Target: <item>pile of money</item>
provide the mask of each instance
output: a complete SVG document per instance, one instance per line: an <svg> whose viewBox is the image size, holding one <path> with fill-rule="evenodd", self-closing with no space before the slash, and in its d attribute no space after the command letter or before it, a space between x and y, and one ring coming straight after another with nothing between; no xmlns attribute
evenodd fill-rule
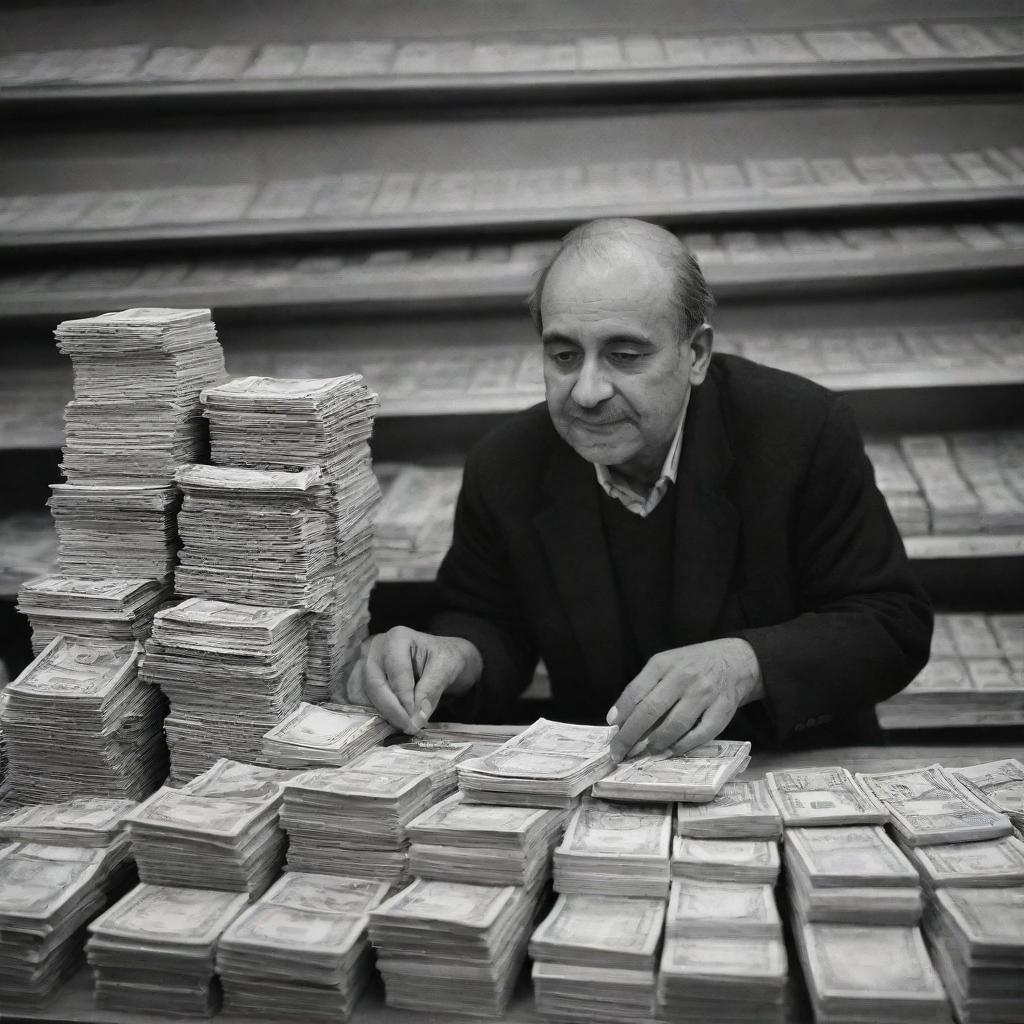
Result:
<svg viewBox="0 0 1024 1024"><path fill-rule="evenodd" d="M682 938L707 937L723 939L769 938L782 940L782 926L771 885L751 883L741 884L685 878L672 880L666 922L666 938Z"/></svg>
<svg viewBox="0 0 1024 1024"><path fill-rule="evenodd" d="M930 890L951 887L1024 887L1024 843L1014 835L980 842L941 844L904 848L908 858L917 868L923 885Z"/></svg>
<svg viewBox="0 0 1024 1024"><path fill-rule="evenodd" d="M167 580L173 572L179 546L176 519L180 498L177 488L170 484L146 485L91 483L51 485L51 495L47 503L52 513L58 538L58 568L62 574L90 579L125 578Z"/></svg>
<svg viewBox="0 0 1024 1024"><path fill-rule="evenodd" d="M784 851L790 903L797 920L872 925L916 925L920 919L922 907L920 883L914 866L879 826L833 826L787 829Z"/></svg>
<svg viewBox="0 0 1024 1024"><path fill-rule="evenodd" d="M873 1024L949 1024L950 1012L943 986L931 962L919 929L911 926L878 926L797 922L794 928L795 939L817 1024L844 1024L848 1021L869 1021Z"/></svg>
<svg viewBox="0 0 1024 1024"><path fill-rule="evenodd" d="M670 805L631 805L586 798L573 813L566 828L564 839L554 852L554 889L560 893L598 896L635 897L667 897L670 878L669 861L672 826L672 809Z"/></svg>
<svg viewBox="0 0 1024 1024"><path fill-rule="evenodd" d="M331 557L326 577L303 606L310 611L309 650L304 697L309 702L322 702L341 690L369 629L368 596L376 576L373 548L373 513L380 499L380 489L372 470L368 442L379 402L358 374L332 378L303 380L248 376L205 391L201 397L210 424L212 459L217 466L283 473L297 480L304 470L319 470L329 495L324 511L331 524Z"/></svg>
<svg viewBox="0 0 1024 1024"><path fill-rule="evenodd" d="M299 704L306 648L306 623L300 610L233 604L222 601L192 598L157 613L140 672L141 678L160 688L170 700L171 712L164 723L171 754L171 780L180 784L203 771L222 756L249 761L262 757L263 735L293 711Z"/></svg>
<svg viewBox="0 0 1024 1024"><path fill-rule="evenodd" d="M680 756L642 756L621 763L609 774L594 784L593 793L595 797L629 801L705 803L714 799L725 784L745 769L749 762L750 742L717 740L697 747Z"/></svg>
<svg viewBox="0 0 1024 1024"><path fill-rule="evenodd" d="M700 839L781 839L783 832L782 818L763 780L745 782L727 782L713 801L702 804L677 804L675 832L678 836Z"/></svg>
<svg viewBox="0 0 1024 1024"><path fill-rule="evenodd" d="M109 578L98 580L82 579L60 574L52 574L28 581L19 589L17 609L28 617L31 625L33 653L37 655L59 634L80 639L93 638L112 641L144 640L149 634L154 613L172 594L171 588L154 580Z"/></svg>
<svg viewBox="0 0 1024 1024"><path fill-rule="evenodd" d="M369 913L387 896L388 884L319 874L287 873L225 930L217 947L216 965L223 989L224 1013L244 1017L326 1024L347 1020L373 972L368 935Z"/></svg>
<svg viewBox="0 0 1024 1024"><path fill-rule="evenodd" d="M220 758L208 769L181 787L180 792L201 796L225 798L260 803L269 798L281 800L285 783L299 773L293 770L283 770Z"/></svg>
<svg viewBox="0 0 1024 1024"><path fill-rule="evenodd" d="M417 880L371 912L370 937L377 950L377 965L385 983L388 1006L493 1017L504 1013L525 955L536 902L524 888L484 886L453 882Z"/></svg>
<svg viewBox="0 0 1024 1024"><path fill-rule="evenodd" d="M539 718L533 724L489 754L459 766L458 773L459 786L468 800L483 803L570 808L579 796L611 768L610 741L614 731L612 727L567 724Z"/></svg>
<svg viewBox="0 0 1024 1024"><path fill-rule="evenodd" d="M718 839L694 838L676 835L673 841L671 860L671 877L676 878L691 878L743 883L765 883L774 885L779 876L780 862L777 842L765 840Z"/></svg>
<svg viewBox="0 0 1024 1024"><path fill-rule="evenodd" d="M10 785L13 798L22 803L59 802L87 795L138 800L152 793L167 774L167 752L162 729L164 702L159 692L138 680L138 661L142 648L137 644L71 640L59 635L6 689L0 712L0 725L4 730L10 753Z"/></svg>
<svg viewBox="0 0 1024 1024"><path fill-rule="evenodd" d="M125 814L136 806L135 801L86 797L57 803L31 805L13 811L0 819L0 842L20 842L85 848L106 847L117 841L124 833L123 819Z"/></svg>
<svg viewBox="0 0 1024 1024"><path fill-rule="evenodd" d="M891 816L892 827L901 843L911 846L973 841L996 838L1012 833L1012 824L1007 816L994 810L938 764L927 767L879 773L858 773L857 780L863 788L885 805Z"/></svg>
<svg viewBox="0 0 1024 1024"><path fill-rule="evenodd" d="M981 1024L1024 1020L1024 888L981 888L953 887L939 890L929 899L925 912L925 928L936 966L961 1024Z"/></svg>
<svg viewBox="0 0 1024 1024"><path fill-rule="evenodd" d="M80 966L84 925L122 891L130 871L131 860L128 843L122 839L103 847L92 848L18 843L0 848L0 933L3 937L3 955L0 959L0 999L5 1010L20 1005L38 1005L47 1001L66 978Z"/></svg>
<svg viewBox="0 0 1024 1024"><path fill-rule="evenodd" d="M414 877L488 885L512 885L533 889L549 877L551 852L561 834L565 814L555 809L491 806L466 802L461 793L454 793L410 821L406 829L409 840L409 868Z"/></svg>
<svg viewBox="0 0 1024 1024"><path fill-rule="evenodd" d="M368 750L396 731L385 719L367 708L354 705L338 705L320 706L301 702L287 718L264 734L262 746L263 757L269 763L282 767L343 766Z"/></svg>
<svg viewBox="0 0 1024 1024"><path fill-rule="evenodd" d="M155 885L246 892L254 897L263 893L280 869L284 856L285 838L278 824L279 792L273 792L261 798L244 798L209 795L163 787L125 816L140 880Z"/></svg>
<svg viewBox="0 0 1024 1024"><path fill-rule="evenodd" d="M726 1020L740 1024L782 1024L789 1019L791 990L785 944L778 938L748 936L720 938L703 935L692 937L673 935L666 938L661 958L657 984L658 1019L701 1024L711 1021Z"/></svg>
<svg viewBox="0 0 1024 1024"><path fill-rule="evenodd" d="M950 770L950 774L991 807L1007 815L1019 835L1024 839L1024 763L1017 759L1009 758Z"/></svg>
<svg viewBox="0 0 1024 1024"><path fill-rule="evenodd" d="M222 933L248 904L244 893L148 885L143 882L89 925L91 936L86 944L87 959L95 975L95 1002L98 1009L167 1015L212 1016L220 1006L220 991L214 974L215 948Z"/></svg>
<svg viewBox="0 0 1024 1024"><path fill-rule="evenodd" d="M889 819L888 811L870 792L860 786L847 769L840 767L803 768L765 773L768 789L786 827L885 824Z"/></svg>
<svg viewBox="0 0 1024 1024"><path fill-rule="evenodd" d="M67 440L62 468L69 483L110 483L167 484L179 463L205 459L206 437L198 396L203 388L221 383L225 376L223 355L208 309L131 309L62 323L55 330L59 350L73 359L76 395L65 411Z"/></svg>
<svg viewBox="0 0 1024 1024"><path fill-rule="evenodd" d="M175 583L178 593L252 605L320 611L327 607L332 593L335 552L334 528L325 506L330 497L319 468L287 472L190 465L179 468L176 477L184 495L178 526L183 544Z"/></svg>
<svg viewBox="0 0 1024 1024"><path fill-rule="evenodd" d="M536 928L529 942L536 1008L545 1019L587 1022L594 1020L641 1021L653 1018L656 962L664 922L665 908L664 900L576 895L560 895L547 918Z"/></svg>

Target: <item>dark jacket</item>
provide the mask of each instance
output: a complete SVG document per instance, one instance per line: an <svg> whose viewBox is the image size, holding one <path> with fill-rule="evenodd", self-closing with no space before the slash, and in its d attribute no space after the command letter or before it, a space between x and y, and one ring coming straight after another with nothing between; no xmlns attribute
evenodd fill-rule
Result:
<svg viewBox="0 0 1024 1024"><path fill-rule="evenodd" d="M674 583L670 625L672 647L725 637L742 637L752 645L761 667L767 697L738 711L729 732L769 744L840 744L875 740L879 733L873 705L905 687L927 660L932 621L928 600L913 576L898 531L876 486L853 415L834 394L800 377L726 355L714 355L708 376L690 397L677 480ZM484 674L476 688L449 710L471 721L502 721L531 677L538 654L549 668L556 716L575 721L600 721L630 679L624 674L619 613L611 563L604 540L595 470L558 437L543 404L512 417L477 444L467 459L452 545L439 572L441 610L431 624L434 633L467 637L483 654Z"/></svg>

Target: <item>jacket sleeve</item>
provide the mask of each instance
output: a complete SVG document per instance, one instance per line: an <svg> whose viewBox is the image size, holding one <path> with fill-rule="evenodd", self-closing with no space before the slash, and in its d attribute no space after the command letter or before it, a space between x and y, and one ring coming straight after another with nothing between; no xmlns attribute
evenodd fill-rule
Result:
<svg viewBox="0 0 1024 1024"><path fill-rule="evenodd" d="M899 534L873 476L873 472L851 412L840 402L834 403L822 428L795 508L792 548L802 612L787 622L736 633L751 644L759 661L766 695L764 703L780 744L795 734L883 701L905 687L927 662L933 621L929 601L913 574Z"/></svg>
<svg viewBox="0 0 1024 1024"><path fill-rule="evenodd" d="M475 644L483 658L483 676L467 695L444 701L436 717L469 722L507 722L516 701L530 681L538 659L537 645L527 619L507 550L486 495L480 458L472 452L467 460L456 511L452 545L438 572L439 609L429 624L433 634L462 637Z"/></svg>

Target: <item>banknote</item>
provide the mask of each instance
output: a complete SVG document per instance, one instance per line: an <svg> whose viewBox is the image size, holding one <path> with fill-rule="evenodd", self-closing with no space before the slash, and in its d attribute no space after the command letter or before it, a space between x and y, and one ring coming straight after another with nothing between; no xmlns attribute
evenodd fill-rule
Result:
<svg viewBox="0 0 1024 1024"><path fill-rule="evenodd" d="M665 943L662 969L675 973L698 976L717 975L735 976L745 978L767 977L783 978L787 975L788 963L784 942L780 939L771 937L741 937L719 938L703 935L693 937L682 935L668 938Z"/></svg>
<svg viewBox="0 0 1024 1024"><path fill-rule="evenodd" d="M512 887L493 887L441 881L426 881L418 879L377 908L373 916L383 918L409 918L458 924L475 931L484 931L490 928L516 897L516 890Z"/></svg>
<svg viewBox="0 0 1024 1024"><path fill-rule="evenodd" d="M323 911L339 915L361 916L378 906L388 894L388 884L365 879L297 872L287 872L264 894L260 902L300 910Z"/></svg>
<svg viewBox="0 0 1024 1024"><path fill-rule="evenodd" d="M725 783L714 800L699 804L678 804L676 816L676 832L680 835L698 837L773 838L782 836L782 819L764 780L755 780L747 782L732 781Z"/></svg>
<svg viewBox="0 0 1024 1024"><path fill-rule="evenodd" d="M885 808L871 795L859 786L849 771L841 767L824 767L768 772L766 776L769 791L787 826L838 824L856 824L885 823L889 816Z"/></svg>
<svg viewBox="0 0 1024 1024"><path fill-rule="evenodd" d="M1013 835L987 841L943 844L907 848L907 855L917 865L924 883L933 889L951 886L993 887L1012 886L1024 886L1024 843Z"/></svg>
<svg viewBox="0 0 1024 1024"><path fill-rule="evenodd" d="M236 839L252 827L253 822L265 816L274 803L273 797L259 803L191 794L168 788L162 788L124 817L133 831L143 828L202 834L223 839Z"/></svg>
<svg viewBox="0 0 1024 1024"><path fill-rule="evenodd" d="M367 922L366 917L346 916L261 902L251 907L232 923L221 939L222 948L234 948L239 945L263 947L273 950L305 951L319 956L341 953L358 941L365 931Z"/></svg>
<svg viewBox="0 0 1024 1024"><path fill-rule="evenodd" d="M705 881L685 878L673 880L666 921L667 934L671 936L707 935L721 937L739 936L746 937L782 937L782 927L772 888L769 884L747 884Z"/></svg>
<svg viewBox="0 0 1024 1024"><path fill-rule="evenodd" d="M762 840L726 839L711 839L676 836L673 844L671 868L673 877L689 877L709 880L763 882L774 883L778 877L780 862L777 843Z"/></svg>
<svg viewBox="0 0 1024 1024"><path fill-rule="evenodd" d="M918 881L915 869L905 856L879 826L793 828L786 832L786 858L791 856L812 886L874 886L885 887L916 886Z"/></svg>
<svg viewBox="0 0 1024 1024"><path fill-rule="evenodd" d="M533 934L531 941L531 956L553 962L577 962L580 951L615 951L620 957L625 954L641 958L649 957L652 961L660 940L666 908L661 900L631 898L601 897L582 895L560 895L550 913Z"/></svg>
<svg viewBox="0 0 1024 1024"><path fill-rule="evenodd" d="M966 785L977 795L984 798L991 805L1010 816L1020 829L1024 820L1024 763L1014 757L950 770L951 774Z"/></svg>
<svg viewBox="0 0 1024 1024"><path fill-rule="evenodd" d="M574 813L567 827L564 839L559 849L561 853L615 855L664 860L668 858L671 833L671 808L667 805L658 808L638 807L597 800L586 800Z"/></svg>
<svg viewBox="0 0 1024 1024"><path fill-rule="evenodd" d="M104 643L100 641L79 641L58 636L20 676L8 685L8 694L36 698L79 698L89 701L99 700L115 691L134 675L142 647L137 643Z"/></svg>

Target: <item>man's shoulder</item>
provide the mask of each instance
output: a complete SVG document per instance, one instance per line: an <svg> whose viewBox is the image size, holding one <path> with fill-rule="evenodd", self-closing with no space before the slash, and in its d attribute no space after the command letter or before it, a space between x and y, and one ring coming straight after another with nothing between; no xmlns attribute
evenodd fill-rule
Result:
<svg viewBox="0 0 1024 1024"><path fill-rule="evenodd" d="M517 485L532 484L538 486L542 483L553 447L561 442L555 430L546 404L542 402L510 416L488 432L470 451L466 463L466 474L471 474L483 484L497 486L504 490Z"/></svg>

